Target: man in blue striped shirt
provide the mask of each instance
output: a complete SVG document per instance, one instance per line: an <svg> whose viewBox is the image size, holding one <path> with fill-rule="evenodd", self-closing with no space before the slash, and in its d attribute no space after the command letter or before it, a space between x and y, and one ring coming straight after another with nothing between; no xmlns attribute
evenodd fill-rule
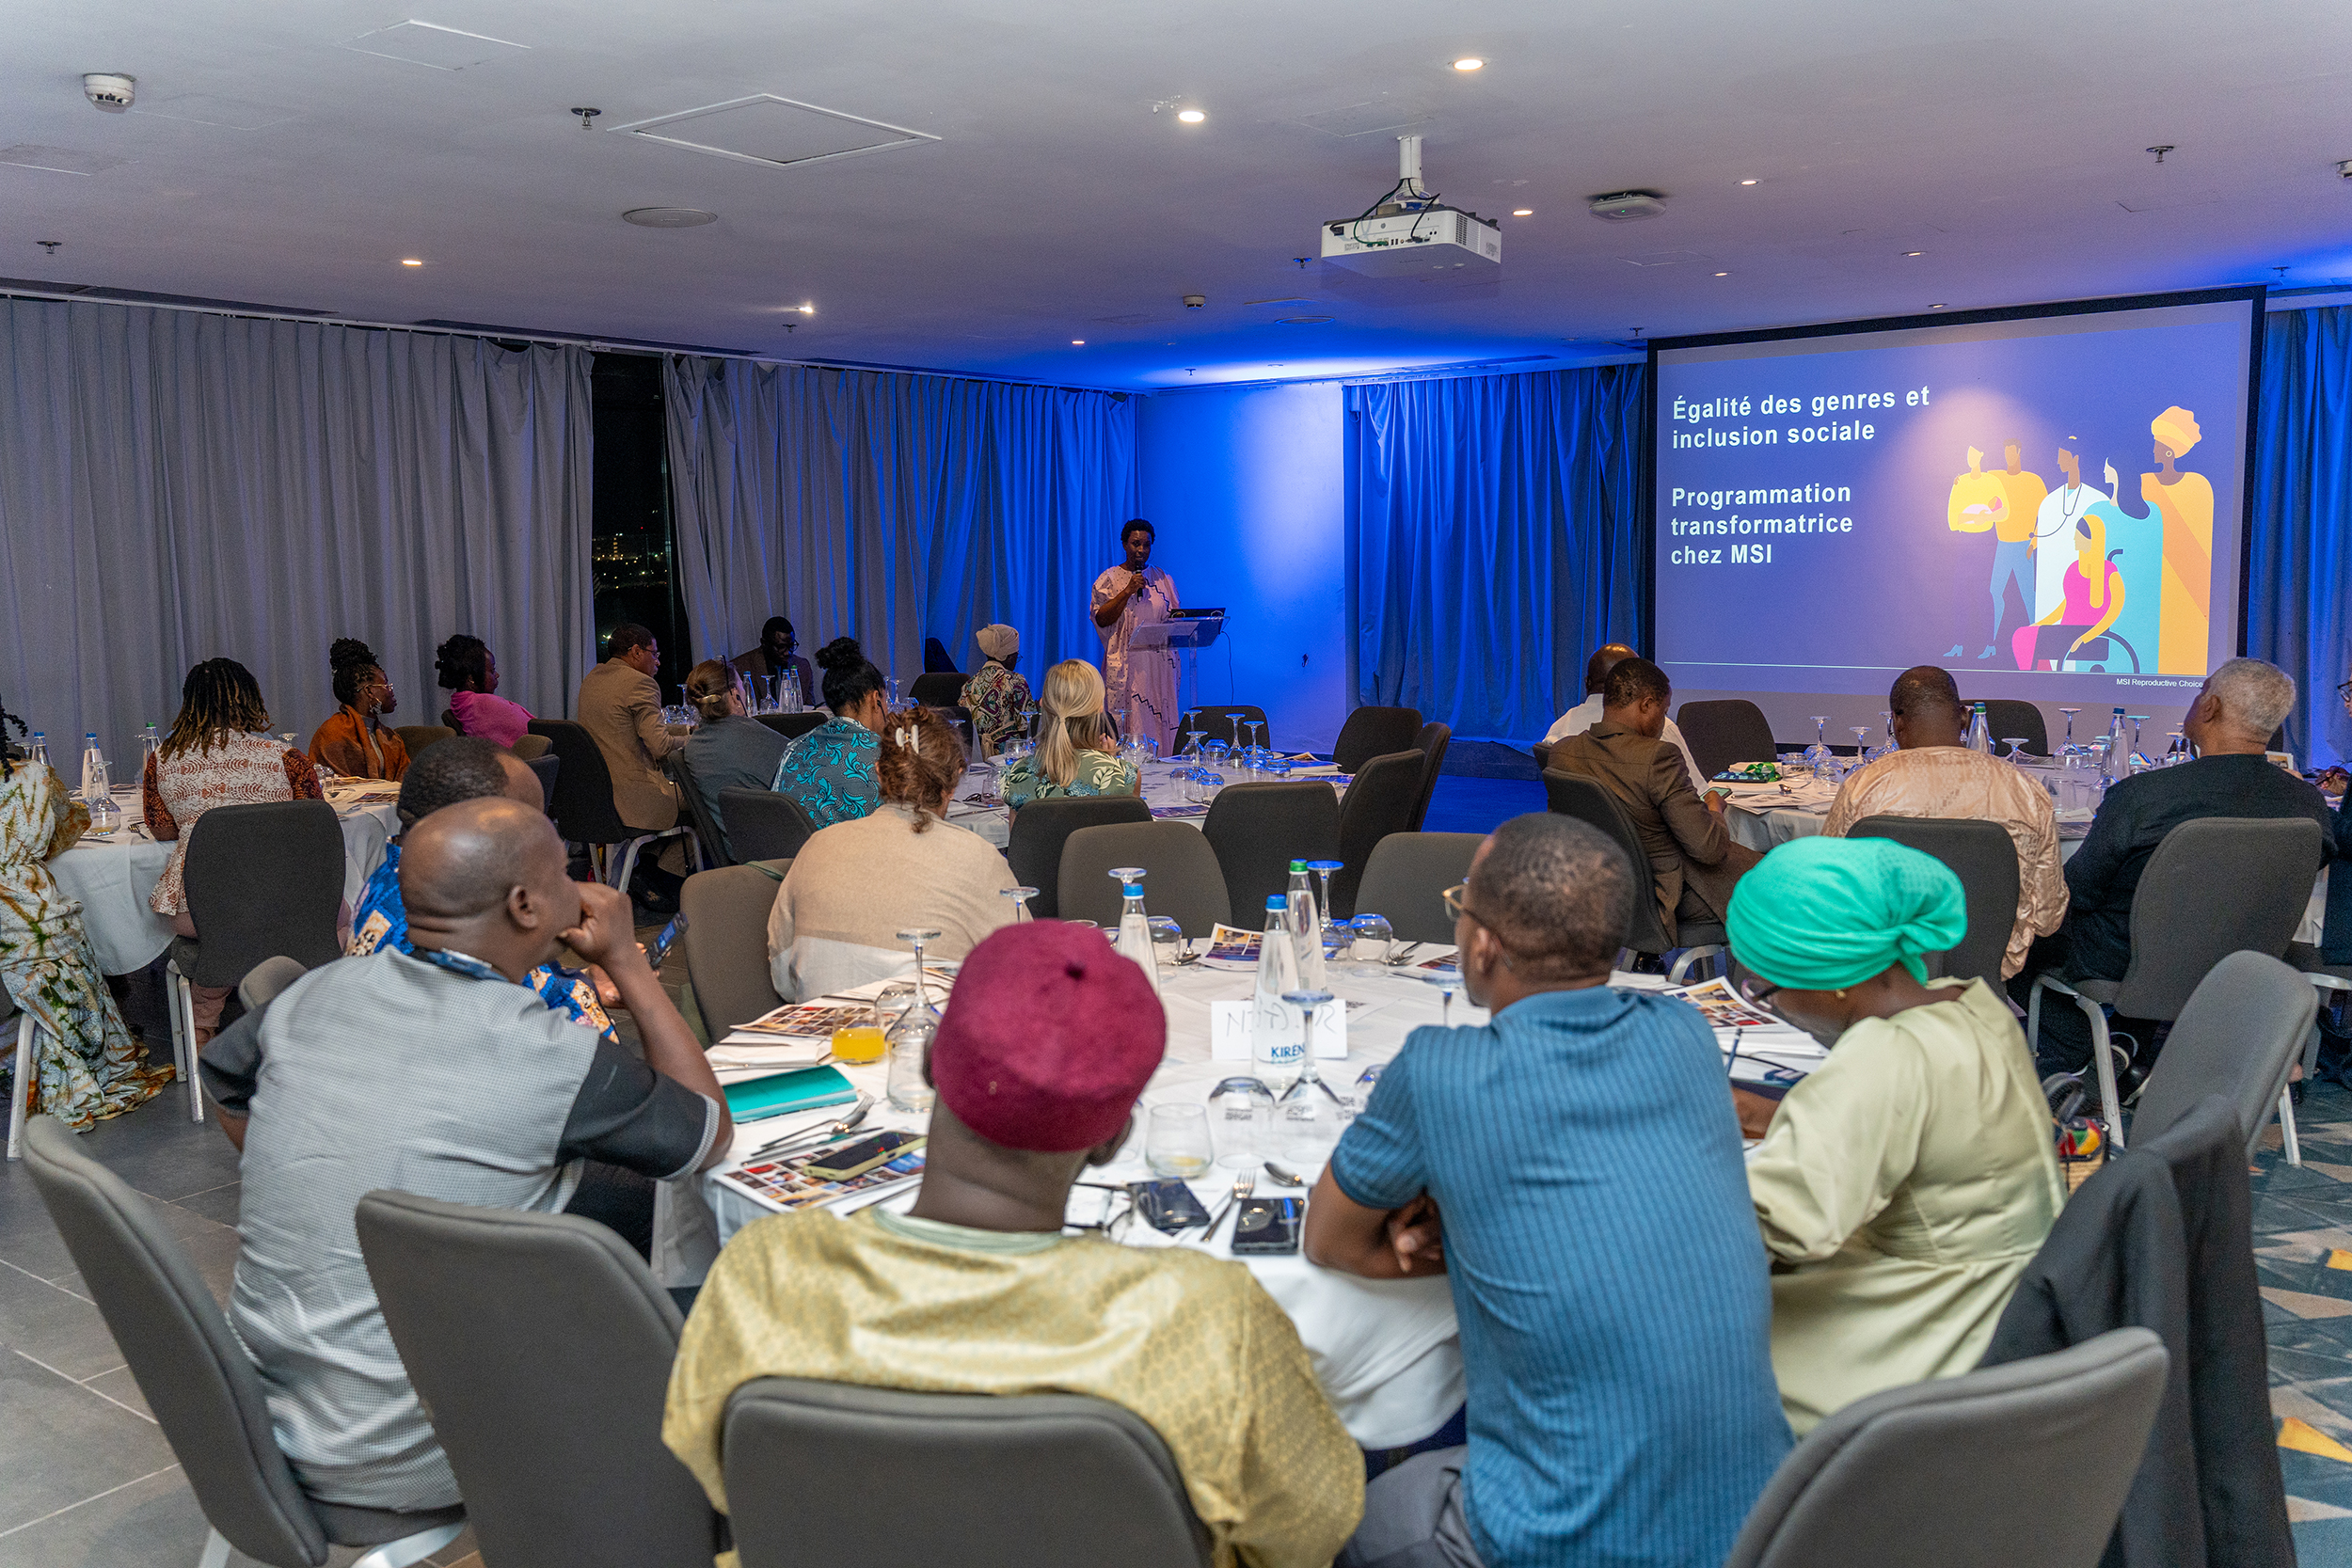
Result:
<svg viewBox="0 0 2352 1568"><path fill-rule="evenodd" d="M1484 1028L1418 1029L1385 1071L1311 1196L1304 1244L1311 1261L1372 1277L1449 1273L1468 1378L1468 1446L1421 1455L1376 1480L1341 1568L1715 1568L1790 1443L1770 1361L1768 1268L1743 1174L1739 1130L1710 1028L1684 1003L1606 986L1639 881L1611 841L1580 821L1543 813L1508 821L1480 847L1464 889L1451 894L1466 990L1493 1016Z"/></svg>

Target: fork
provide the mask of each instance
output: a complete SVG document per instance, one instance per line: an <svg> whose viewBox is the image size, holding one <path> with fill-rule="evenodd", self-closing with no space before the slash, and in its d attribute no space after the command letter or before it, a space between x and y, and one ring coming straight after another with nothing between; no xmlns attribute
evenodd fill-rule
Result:
<svg viewBox="0 0 2352 1568"><path fill-rule="evenodd" d="M1228 1214L1239 1201L1251 1196L1254 1191L1255 1170L1244 1170L1234 1180L1228 1199L1215 1212L1199 1239L1203 1245L1212 1241Z"/></svg>

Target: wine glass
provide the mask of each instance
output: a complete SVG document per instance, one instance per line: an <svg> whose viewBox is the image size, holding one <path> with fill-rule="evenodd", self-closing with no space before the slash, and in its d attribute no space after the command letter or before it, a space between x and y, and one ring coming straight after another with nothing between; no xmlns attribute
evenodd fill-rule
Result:
<svg viewBox="0 0 2352 1568"><path fill-rule="evenodd" d="M1854 767L1859 768L1869 760L1867 741L1868 725L1850 726L1850 731L1857 740Z"/></svg>
<svg viewBox="0 0 2352 1568"><path fill-rule="evenodd" d="M1338 927L1349 934L1351 947L1358 943L1372 943L1375 950L1369 961L1357 964L1349 973L1359 977L1374 977L1388 974L1388 959L1393 956L1394 936L1391 923L1381 914L1366 912Z"/></svg>
<svg viewBox="0 0 2352 1568"><path fill-rule="evenodd" d="M2135 756L2140 755L2142 750L2140 725L2150 716L2143 714L2126 714L2133 725L2132 752Z"/></svg>
<svg viewBox="0 0 2352 1568"><path fill-rule="evenodd" d="M1462 989L1462 974L1457 966L1427 972L1423 976L1425 981L1439 990L1441 997L1441 1027L1450 1027L1450 1008L1454 995Z"/></svg>
<svg viewBox="0 0 2352 1568"><path fill-rule="evenodd" d="M2193 760L2194 753L2183 731L2176 730L2169 732L2168 749L2164 766L2169 767Z"/></svg>
<svg viewBox="0 0 2352 1568"><path fill-rule="evenodd" d="M898 940L911 943L914 957L914 998L885 1034L889 1060L886 1088L891 1107L905 1112L928 1112L936 1095L923 1075L929 1053L939 1025L939 1014L930 1003L924 982L923 943L940 938L941 930L931 928L897 931Z"/></svg>
<svg viewBox="0 0 2352 1568"><path fill-rule="evenodd" d="M1302 1031L1301 1071L1277 1101L1278 1137L1286 1162L1301 1173L1319 1172L1336 1143L1349 1112L1346 1102L1321 1079L1316 1063L1314 1041L1317 1013L1335 999L1327 990L1283 992L1282 1001L1300 1011Z"/></svg>
<svg viewBox="0 0 2352 1568"><path fill-rule="evenodd" d="M1038 895L1039 889L1028 886L1018 886L1001 890L999 895L1014 901L1016 910L1014 924L1033 921L1035 917L1028 911L1028 900Z"/></svg>
<svg viewBox="0 0 2352 1568"><path fill-rule="evenodd" d="M1197 759L1202 754L1200 749L1206 732L1197 729L1184 731L1188 745L1184 754L1188 754ZM1199 721L1196 715L1195 722Z"/></svg>
<svg viewBox="0 0 2352 1568"><path fill-rule="evenodd" d="M886 698L887 705L894 710L900 706L900 690L898 678L894 673L885 676Z"/></svg>
<svg viewBox="0 0 2352 1568"><path fill-rule="evenodd" d="M1876 756L1881 757L1891 754L1898 749L1893 736L1891 723L1892 716L1891 710L1878 710L1881 721L1881 729L1885 738L1881 747L1877 750Z"/></svg>
<svg viewBox="0 0 2352 1568"><path fill-rule="evenodd" d="M1241 1075L1223 1079L1210 1091L1209 1101L1216 1146L1216 1164L1226 1167L1249 1168L1275 1151L1270 1146L1277 1101L1273 1090L1256 1076Z"/></svg>
<svg viewBox="0 0 2352 1568"><path fill-rule="evenodd" d="M2058 709L2066 719L2066 733L2061 755L2080 755L2081 752L2074 739L2074 717L2083 710L2078 706L2062 706Z"/></svg>
<svg viewBox="0 0 2352 1568"><path fill-rule="evenodd" d="M1331 873L1344 868L1344 863L1337 860L1323 859L1307 862L1307 869L1317 876L1319 883L1318 907L1321 916L1320 924L1327 931L1337 923L1332 919L1329 897L1329 878Z"/></svg>
<svg viewBox="0 0 2352 1568"><path fill-rule="evenodd" d="M1803 752L1804 763L1819 776L1824 761L1831 756L1825 738L1825 728L1828 716L1817 715L1811 717L1817 727L1817 740Z"/></svg>
<svg viewBox="0 0 2352 1568"><path fill-rule="evenodd" d="M1148 1167L1158 1177L1188 1180L1207 1173L1213 1162L1209 1125L1205 1106L1189 1103L1169 1103L1152 1106L1148 1114L1145 1155Z"/></svg>
<svg viewBox="0 0 2352 1568"><path fill-rule="evenodd" d="M2023 749L2026 743L2026 737L2002 737L1999 744L2008 747L2008 759L2020 768L2027 766L2024 759L2025 755Z"/></svg>
<svg viewBox="0 0 2352 1568"><path fill-rule="evenodd" d="M1262 758L1265 753L1263 738L1265 723L1262 721L1248 721L1245 725L1251 733L1250 750Z"/></svg>

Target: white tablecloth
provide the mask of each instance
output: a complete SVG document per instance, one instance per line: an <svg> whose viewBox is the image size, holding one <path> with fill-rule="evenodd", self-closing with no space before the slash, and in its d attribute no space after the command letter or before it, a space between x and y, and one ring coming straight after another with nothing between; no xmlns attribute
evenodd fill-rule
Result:
<svg viewBox="0 0 2352 1568"><path fill-rule="evenodd" d="M1403 1446L1434 1433L1464 1402L1464 1377L1450 1288L1444 1277L1378 1282L1324 1270L1295 1256L1244 1259L1259 1281L1294 1319L1323 1386L1354 1438L1370 1449ZM1130 1143L1116 1164L1088 1173L1088 1180L1123 1181L1149 1177L1141 1157L1147 1107L1168 1101L1202 1101L1218 1079L1251 1070L1247 1063L1210 1060L1207 1003L1250 996L1252 974L1192 966L1168 975L1163 988L1169 1019L1168 1056L1145 1091ZM1440 1022L1441 998L1406 968L1370 977L1353 977L1335 965L1329 981L1335 995L1372 1004L1350 1018L1348 1058L1319 1063L1326 1079L1361 1101L1360 1073L1394 1056L1411 1028ZM665 1283L699 1281L719 1243L765 1212L746 1195L707 1178L700 1187L710 1214L682 1213L681 1183L665 1184L664 1229L686 1233L664 1237ZM880 1064L840 1069L878 1098L869 1126L920 1128L928 1118L892 1112L884 1096L885 1068ZM1192 1185L1212 1212L1230 1195L1234 1170L1219 1165ZM783 1121L750 1123L738 1132L736 1148L746 1152L777 1136ZM1487 1015L1456 997L1454 1022L1483 1022ZM1229 1218L1209 1251L1228 1258ZM1261 1172L1258 1196L1285 1196ZM903 1209L914 1201L912 1190L886 1201ZM1448 950L1424 945L1412 955L1418 960ZM699 1257L691 1237L707 1222Z"/></svg>
<svg viewBox="0 0 2352 1568"><path fill-rule="evenodd" d="M140 971L167 949L174 934L169 920L151 912L147 902L167 862L172 847L145 837L137 826L142 809L136 787L115 790L116 804L124 812L124 826L108 839L85 838L49 864L63 892L82 905L84 924L103 974L122 974ZM391 800L353 801L350 791L339 789L337 809L345 847L344 900L355 905L368 877L383 858L386 844L397 832L397 815Z"/></svg>

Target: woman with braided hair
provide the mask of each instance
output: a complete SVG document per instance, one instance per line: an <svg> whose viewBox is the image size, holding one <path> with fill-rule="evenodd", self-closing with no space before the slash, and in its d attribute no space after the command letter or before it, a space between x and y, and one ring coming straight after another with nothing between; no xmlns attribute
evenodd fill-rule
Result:
<svg viewBox="0 0 2352 1568"><path fill-rule="evenodd" d="M34 1022L33 1071L38 1088L30 1109L55 1116L78 1131L136 1107L173 1081L172 1069L148 1068L143 1045L129 1033L103 982L81 922L81 907L61 891L47 863L74 844L89 826L87 807L71 800L55 769L15 759L5 745L7 729L23 735L26 725L0 705L0 985Z"/></svg>
<svg viewBox="0 0 2352 1568"><path fill-rule="evenodd" d="M183 880L188 832L204 812L215 806L324 798L314 768L302 752L288 750L269 733L270 718L254 676L236 660L218 657L194 666L183 682L182 708L157 752L148 758L142 780L144 818L156 842L173 842L172 853L149 900L151 911L170 919L180 936L198 935L186 907ZM212 1037L229 990L192 985L199 1049Z"/></svg>
<svg viewBox="0 0 2352 1568"><path fill-rule="evenodd" d="M369 645L357 638L340 638L333 641L329 653L333 689L340 710L318 727L308 749L310 761L347 777L398 781L403 778L411 760L400 735L382 722L382 716L395 712L398 698Z"/></svg>

